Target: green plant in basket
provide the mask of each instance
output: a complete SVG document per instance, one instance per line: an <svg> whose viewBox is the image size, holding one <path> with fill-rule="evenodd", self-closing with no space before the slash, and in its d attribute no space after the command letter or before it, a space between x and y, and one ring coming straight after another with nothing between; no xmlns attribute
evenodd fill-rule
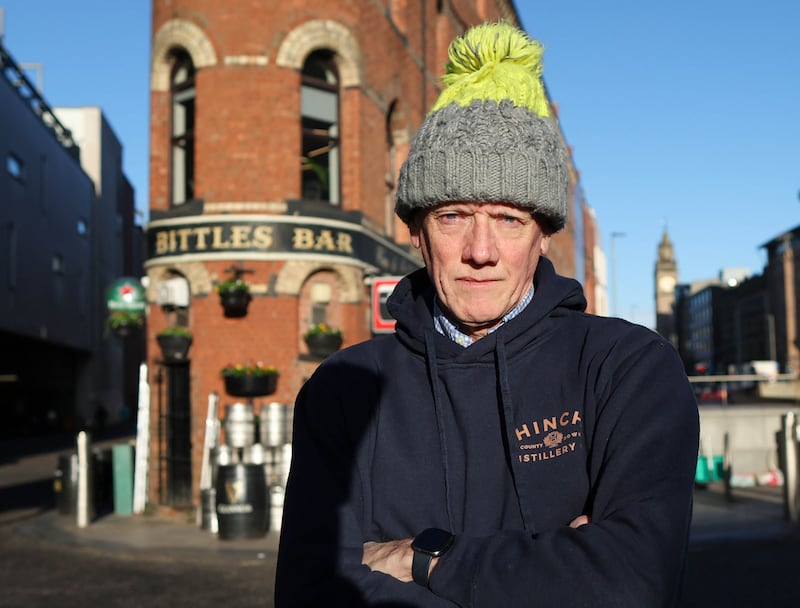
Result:
<svg viewBox="0 0 800 608"><path fill-rule="evenodd" d="M229 364L220 371L223 378L230 377L238 377L253 376L258 377L278 374L277 367L270 365L266 365L259 361L254 364Z"/></svg>
<svg viewBox="0 0 800 608"><path fill-rule="evenodd" d="M187 338L192 338L192 333L188 328L180 326L172 326L164 329L157 334L159 336L169 336Z"/></svg>
<svg viewBox="0 0 800 608"><path fill-rule="evenodd" d="M304 335L304 340L314 336L325 335L342 337L342 333L341 329L331 327L325 323L317 323L310 328Z"/></svg>
<svg viewBox="0 0 800 608"><path fill-rule="evenodd" d="M106 322L110 328L115 330L127 328L141 328L144 322L144 313L140 311L116 310L110 312Z"/></svg>
<svg viewBox="0 0 800 608"><path fill-rule="evenodd" d="M242 292L249 293L250 286L238 277L227 279L215 285L215 291L220 294Z"/></svg>

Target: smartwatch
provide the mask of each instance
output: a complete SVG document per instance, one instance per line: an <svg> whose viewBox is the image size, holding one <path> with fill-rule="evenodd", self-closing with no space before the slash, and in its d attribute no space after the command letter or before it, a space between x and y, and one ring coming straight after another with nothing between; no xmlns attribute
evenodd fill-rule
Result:
<svg viewBox="0 0 800 608"><path fill-rule="evenodd" d="M412 548L414 552L412 564L412 577L414 582L426 588L429 588L429 570L430 564L433 558L442 556L447 552L453 543L454 537L450 532L436 528L429 528L417 535L412 542Z"/></svg>

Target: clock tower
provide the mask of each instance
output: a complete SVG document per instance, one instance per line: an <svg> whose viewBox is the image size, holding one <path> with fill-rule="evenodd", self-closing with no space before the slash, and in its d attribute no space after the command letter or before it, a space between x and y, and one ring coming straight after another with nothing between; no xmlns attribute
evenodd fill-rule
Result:
<svg viewBox="0 0 800 608"><path fill-rule="evenodd" d="M655 292L656 314L656 331L671 342L675 343L675 314L674 310L675 298L675 289L678 279L678 273L677 264L675 260L673 247L665 227L661 241L658 247L658 259L655 265Z"/></svg>

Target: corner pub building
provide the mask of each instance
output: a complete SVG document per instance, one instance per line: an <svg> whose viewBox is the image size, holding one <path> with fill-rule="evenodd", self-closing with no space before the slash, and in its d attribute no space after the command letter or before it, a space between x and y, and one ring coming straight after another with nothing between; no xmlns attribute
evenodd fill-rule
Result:
<svg viewBox="0 0 800 608"><path fill-rule="evenodd" d="M504 19L520 24L511 0L321 0L233 3L198 0L154 0L152 4L150 206L146 257L150 399L149 502L186 508L199 504L206 421L211 392L219 394L218 418L223 420L230 405L244 399L227 394L221 370L228 365L273 365L280 375L274 392L251 400L256 414L263 403L278 402L290 408L299 389L321 360L310 355L302 335L317 322L342 330L344 347L372 337L371 286L374 277L403 275L421 266L421 260L409 245L407 230L393 212L395 184L411 138L438 94L449 41L467 28L482 21ZM570 211L570 226L554 239L552 258L561 273L573 275L593 246L582 235L583 204ZM244 316L226 316L216 286L237 276L249 286L250 299ZM172 325L189 329L193 339L187 356L169 359L160 349L156 335Z"/></svg>

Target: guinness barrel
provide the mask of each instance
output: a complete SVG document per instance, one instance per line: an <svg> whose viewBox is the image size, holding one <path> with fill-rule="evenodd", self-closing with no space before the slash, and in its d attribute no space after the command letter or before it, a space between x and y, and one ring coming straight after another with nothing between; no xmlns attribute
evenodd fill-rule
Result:
<svg viewBox="0 0 800 608"><path fill-rule="evenodd" d="M269 501L263 465L241 464L220 465L217 472L216 491L216 505L218 537L224 539L259 538L267 534L269 523Z"/></svg>

